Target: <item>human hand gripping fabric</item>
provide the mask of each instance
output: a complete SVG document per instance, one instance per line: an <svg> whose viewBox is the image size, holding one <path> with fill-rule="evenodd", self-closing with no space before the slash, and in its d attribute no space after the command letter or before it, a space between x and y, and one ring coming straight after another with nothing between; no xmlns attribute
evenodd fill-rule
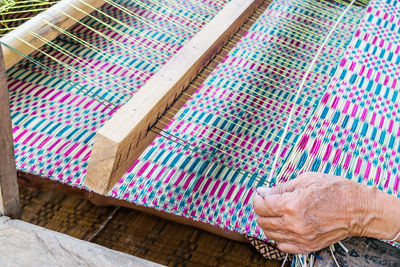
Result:
<svg viewBox="0 0 400 267"><path fill-rule="evenodd" d="M360 184L342 177L318 173L302 173L295 179L271 188L258 188L254 200L254 209L257 215L257 223L264 231L266 236L270 239L278 242L278 247L281 251L298 254L316 251L351 236L363 236L400 241L400 199L390 195L373 187Z"/></svg>

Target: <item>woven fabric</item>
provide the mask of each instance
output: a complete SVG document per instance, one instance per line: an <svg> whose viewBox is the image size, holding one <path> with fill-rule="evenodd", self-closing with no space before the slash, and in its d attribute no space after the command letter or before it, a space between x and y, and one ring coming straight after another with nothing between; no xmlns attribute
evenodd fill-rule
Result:
<svg viewBox="0 0 400 267"><path fill-rule="evenodd" d="M289 107L292 103L302 75L312 60L318 48L315 44L322 43L332 23L328 7L322 11L309 8L315 1L275 1L269 7L193 96L178 113L163 132L148 148L109 194L114 197L205 222L265 240L264 234L257 226L252 206L252 199L255 188L264 184L271 166L271 156L276 153L277 143L282 134ZM324 86L334 71L338 63L335 59L340 57L358 23L354 19L360 12L353 8L351 17L344 19L330 45L317 61L299 101L295 119L291 124L291 131L285 138L284 148L281 158L285 158L291 147L296 141L323 93ZM298 42L299 36L294 22L307 25L315 33L309 41ZM306 14L320 20L311 22L299 14ZM338 7L331 6L330 11L337 11Z"/></svg>
<svg viewBox="0 0 400 267"><path fill-rule="evenodd" d="M182 16L171 16L167 19L159 13L171 10L171 5L165 4L169 9L162 9L155 0L141 1L141 6L132 1L119 1L123 6L141 17L134 17L110 5L106 5L92 15L101 21L88 16L81 21L88 27L78 23L69 32L96 47L96 51L64 34L57 38L52 45L47 45L31 57L36 61L23 60L8 71L11 109L14 130L16 160L18 169L75 186L82 187L87 165L96 131L104 124L113 113L109 106L119 106L127 100L173 55L172 51L180 49L184 43L195 34L175 27L174 20L183 24L194 16L202 15L205 20L203 24L213 16L210 10L216 12L222 7L209 1L178 1L177 3L185 7L187 21L180 21ZM101 22L106 22L113 27L124 29L124 33L113 32L109 27L105 27ZM122 27L117 21L112 21L111 16L131 26L127 29ZM112 39L106 39L102 34L108 34ZM73 59L79 55L78 62Z"/></svg>
<svg viewBox="0 0 400 267"><path fill-rule="evenodd" d="M353 7L342 21L314 66L299 100L292 104L299 83L331 27L345 6L327 1L275 0L268 8L199 89L116 185L108 194L113 197L198 220L265 240L263 232L257 227L251 201L255 188L266 183L280 138L284 138L284 149L279 156L282 163L294 148L325 91L325 85L336 70L340 59L363 14L363 7ZM17 165L18 169L82 188L95 131L113 114L105 106L96 101L95 97L101 97L103 104L110 102L120 105L134 93L157 69L121 49L88 34L87 30L78 25L72 31L123 61L127 61L134 74L128 75L123 68L118 68L99 55L93 56L72 40L61 37L55 42L67 50L99 65L109 73L116 73L125 79L122 86L115 86L108 74L101 77L89 67L82 70L89 75L82 77L40 54L34 57L49 68L45 70L26 60L17 65L9 71L12 115L13 119ZM165 32L157 32L137 20L127 17L123 20L132 20L131 25L151 35L158 36L157 40L166 46L179 47L182 43L171 40ZM283 136L283 129L290 109L295 104L296 113L288 134ZM160 58L147 54L145 45L134 48L156 64ZM48 46L43 50L66 62L70 60ZM101 24L86 17L87 22L100 30L105 30ZM122 16L110 7L104 6L116 16ZM178 29L171 29L178 36L185 34ZM156 20L168 29L168 22ZM187 5L197 12L193 3ZM55 77L54 72L62 77Z"/></svg>
<svg viewBox="0 0 400 267"><path fill-rule="evenodd" d="M400 6L398 1L382 1L374 0L368 8L364 17L336 71L328 85L327 90L309 124L281 172L280 181L286 181L295 177L300 173L308 170L328 173L343 176L360 183L374 186L392 195L399 197L400 163L400 144L399 87L400 15Z"/></svg>

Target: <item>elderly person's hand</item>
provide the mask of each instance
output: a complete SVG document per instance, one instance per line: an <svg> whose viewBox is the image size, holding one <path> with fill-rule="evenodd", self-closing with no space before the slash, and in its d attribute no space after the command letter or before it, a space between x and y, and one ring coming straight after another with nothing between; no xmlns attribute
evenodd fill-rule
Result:
<svg viewBox="0 0 400 267"><path fill-rule="evenodd" d="M270 239L278 242L278 248L284 252L297 253L307 253L319 250L329 245L351 236L365 236L392 240L397 236L397 241L400 241L397 235L400 231L400 199L389 195L373 187L366 186L341 177L317 173L304 173L295 179L272 188L258 188L254 200L254 209L258 216L257 221L260 227L264 229L265 235Z"/></svg>

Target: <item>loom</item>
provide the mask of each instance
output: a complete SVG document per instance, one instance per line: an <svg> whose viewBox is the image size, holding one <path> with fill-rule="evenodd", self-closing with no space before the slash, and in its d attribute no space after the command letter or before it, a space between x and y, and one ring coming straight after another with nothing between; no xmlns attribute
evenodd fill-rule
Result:
<svg viewBox="0 0 400 267"><path fill-rule="evenodd" d="M360 81L357 77L348 77L348 73L362 70L347 58L359 44L364 25L370 22L368 17L379 1L330 1L192 0L138 1L108 0L18 1L3 1L0 7L3 13L1 40L8 77L17 167L22 172L36 175L133 203L204 222L255 238L266 239L255 223L250 201L256 187L285 181L305 170L325 171L377 185L393 194L398 194L398 180L391 180L389 170L382 179L384 172L377 162L383 162L392 169L394 164L378 159L375 167L349 154L363 151L360 131L365 135L361 123L347 130L349 118L369 116L354 108L351 115L346 114L357 102L339 98L349 92L342 88L336 89L340 80L346 85ZM348 98L363 99L357 93L349 93ZM336 109L342 108L337 102L344 103L343 117ZM384 137L381 145L393 142ZM381 122L392 130L391 122ZM351 142L351 134L355 135L356 143ZM372 172L376 175L362 178Z"/></svg>
<svg viewBox="0 0 400 267"><path fill-rule="evenodd" d="M149 141L140 140L148 135L148 130L156 121L164 107L170 105L175 98L211 57L254 10L262 2L258 1L232 1L222 10L188 43L157 72L135 96L122 107L130 112L121 110L97 132L85 181L95 192L104 193L109 191L117 181L127 170L149 144ZM53 7L28 21L19 29L15 30L2 38L3 43L7 44L5 48L5 65L7 69L16 64L24 55L28 55L47 42L52 40L64 30L70 27L85 16L92 16L88 14L105 3L101 1L81 1L67 2L62 1ZM131 125L127 126L124 116L128 116ZM121 12L130 13L121 7L117 6ZM121 33L114 27L109 27L116 30L116 33ZM100 34L106 40L110 38ZM98 32L93 28L93 34ZM116 132L115 127L121 129ZM121 35L128 37L125 33ZM133 109L138 111L132 113ZM117 132L121 135L116 136ZM10 48L14 48L17 52Z"/></svg>

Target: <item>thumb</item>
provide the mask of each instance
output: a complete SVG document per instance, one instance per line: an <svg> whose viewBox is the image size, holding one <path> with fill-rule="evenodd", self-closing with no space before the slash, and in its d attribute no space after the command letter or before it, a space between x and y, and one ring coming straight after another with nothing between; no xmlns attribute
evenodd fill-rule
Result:
<svg viewBox="0 0 400 267"><path fill-rule="evenodd" d="M291 183L287 182L289 183L283 183L274 185L274 186L269 188L267 187L258 187L256 191L259 196L264 197L274 195L278 195L282 194L286 192L290 192L294 191L295 187L296 186L292 186Z"/></svg>

